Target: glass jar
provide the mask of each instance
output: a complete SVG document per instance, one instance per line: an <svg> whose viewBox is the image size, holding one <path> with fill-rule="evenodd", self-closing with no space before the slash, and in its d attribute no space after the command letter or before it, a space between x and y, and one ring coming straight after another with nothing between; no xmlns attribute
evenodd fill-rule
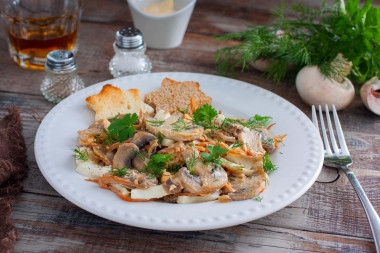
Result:
<svg viewBox="0 0 380 253"><path fill-rule="evenodd" d="M113 77L119 77L129 75L145 73L150 73L152 66L151 62L145 54L146 49L146 45L144 42L141 31L136 28L123 28L116 32L116 40L113 44L113 46L115 53L109 64L109 68L110 72Z"/></svg>
<svg viewBox="0 0 380 253"><path fill-rule="evenodd" d="M45 77L41 85L40 89L44 97L51 102L58 103L65 98L70 95L84 88L84 84L80 77L77 76L77 66L72 52L65 50L56 50L51 52L47 56L47 61L45 65Z"/></svg>

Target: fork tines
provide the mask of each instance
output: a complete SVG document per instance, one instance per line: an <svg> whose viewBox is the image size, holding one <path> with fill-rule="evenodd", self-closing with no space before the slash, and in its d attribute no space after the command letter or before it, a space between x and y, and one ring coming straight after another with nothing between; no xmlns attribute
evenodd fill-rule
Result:
<svg viewBox="0 0 380 253"><path fill-rule="evenodd" d="M330 116L328 104L324 106L325 112L326 120L328 131L326 130L324 118L321 105L318 105L319 117L321 128L320 130L322 134L323 141L325 148L325 156L331 156L334 154L336 155L344 153L345 154L349 154L349 153L344 137L343 133L336 110L335 105L332 105L332 111L336 134L339 146L339 148L337 144ZM315 126L319 129L317 116L316 109L314 105L312 105L312 120ZM330 147L330 143L333 148L333 153ZM327 132L328 132L330 138L328 139Z"/></svg>

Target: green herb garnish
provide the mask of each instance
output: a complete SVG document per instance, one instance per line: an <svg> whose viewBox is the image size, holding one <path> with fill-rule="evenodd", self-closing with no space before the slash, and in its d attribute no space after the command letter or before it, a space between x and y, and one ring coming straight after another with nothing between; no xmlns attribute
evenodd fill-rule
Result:
<svg viewBox="0 0 380 253"><path fill-rule="evenodd" d="M203 152L201 153L201 157L204 158L204 162L207 163L213 163L219 168L221 168L222 163L221 156L223 154L229 151L227 150L229 149L225 149L217 145L215 146L207 146L206 148L210 153Z"/></svg>
<svg viewBox="0 0 380 253"><path fill-rule="evenodd" d="M149 125L156 127L162 126L161 125L165 122L163 121L156 121L146 120L147 123L149 123Z"/></svg>
<svg viewBox="0 0 380 253"><path fill-rule="evenodd" d="M236 142L232 144L234 145L231 146L232 150L233 148L237 148L245 144L241 142Z"/></svg>
<svg viewBox="0 0 380 253"><path fill-rule="evenodd" d="M172 155L173 154L164 155L166 154L155 154L153 155L152 155L145 169L147 173L152 174L156 177L160 177L162 175L164 168L165 170L168 166L168 161L171 159Z"/></svg>
<svg viewBox="0 0 380 253"><path fill-rule="evenodd" d="M179 118L177 121L171 124L174 127L172 128L174 131L181 132L183 130L187 130L191 129L191 126L187 124L186 123L182 118Z"/></svg>
<svg viewBox="0 0 380 253"><path fill-rule="evenodd" d="M110 172L113 173L113 176L123 176L128 174L130 173L126 171L127 168L125 167L123 168L121 168L111 169Z"/></svg>
<svg viewBox="0 0 380 253"><path fill-rule="evenodd" d="M76 149L74 149L74 158L77 160L88 161L88 154L87 150L82 151L84 152L80 151L80 147L78 145Z"/></svg>
<svg viewBox="0 0 380 253"><path fill-rule="evenodd" d="M195 171L193 169L195 165L197 160L195 156L195 152L194 152L191 157L187 160L185 158L185 163L190 173L190 174L194 175L195 173Z"/></svg>
<svg viewBox="0 0 380 253"><path fill-rule="evenodd" d="M177 109L180 113L185 114L187 114L189 109L189 108L182 109L182 111L178 106Z"/></svg>
<svg viewBox="0 0 380 253"><path fill-rule="evenodd" d="M278 168L277 166L273 164L270 157L268 153L265 153L264 157L263 155L263 165L264 173L265 171L268 175L270 174Z"/></svg>
<svg viewBox="0 0 380 253"><path fill-rule="evenodd" d="M340 52L348 61L352 62L351 77L360 83L364 82L375 76L380 77L380 12L378 7L372 6L372 0L367 1L361 5L359 0L343 0L336 0L332 6L328 6L324 0L319 10L305 7L300 4L294 5L283 5L278 9L273 11L275 22L262 26L256 26L250 25L248 30L236 33L217 36L217 39L239 40L242 44L217 50L216 58L219 73L225 74L230 71L234 73L236 67L241 67L242 71L248 67L249 63L261 59L270 59L271 63L265 71L268 77L278 81L282 79L288 72L288 67L291 63L293 70L297 71L305 66L317 65L324 77L340 80L345 74L341 64L334 62Z"/></svg>
<svg viewBox="0 0 380 253"><path fill-rule="evenodd" d="M132 137L135 130L136 129L132 126L138 119L138 117L136 113L131 114L125 114L122 119L114 118L111 123L108 127L106 131L106 135L104 139L108 142L114 143L117 142L122 142Z"/></svg>
<svg viewBox="0 0 380 253"><path fill-rule="evenodd" d="M215 129L218 127L215 127L212 123L213 119L218 115L217 111L210 105L208 104L204 104L204 105L197 109L193 114L193 123L203 127L206 129Z"/></svg>
<svg viewBox="0 0 380 253"><path fill-rule="evenodd" d="M243 122L242 120L237 119L225 118L222 123L222 127L225 128L229 128L230 124L233 123L237 123L241 125L250 129L261 128L259 127L264 127L270 119L273 119L269 116L261 116L257 114L256 115L250 118L249 118L247 122Z"/></svg>
<svg viewBox="0 0 380 253"><path fill-rule="evenodd" d="M160 144L162 144L163 140L166 136L160 132L159 132L157 136L158 142Z"/></svg>
<svg viewBox="0 0 380 253"><path fill-rule="evenodd" d="M252 199L253 200L259 202L260 202L264 199L263 198L262 196L258 196Z"/></svg>

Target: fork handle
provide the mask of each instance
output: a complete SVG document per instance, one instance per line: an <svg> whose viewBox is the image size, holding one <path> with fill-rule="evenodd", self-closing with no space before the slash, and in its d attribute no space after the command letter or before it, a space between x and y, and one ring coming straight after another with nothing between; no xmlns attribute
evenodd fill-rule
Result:
<svg viewBox="0 0 380 253"><path fill-rule="evenodd" d="M346 166L342 168L345 173L350 181L358 196L361 202L367 215L368 220L372 231L373 236L376 249L378 253L380 252L380 220L379 216L366 195L359 182L353 172Z"/></svg>

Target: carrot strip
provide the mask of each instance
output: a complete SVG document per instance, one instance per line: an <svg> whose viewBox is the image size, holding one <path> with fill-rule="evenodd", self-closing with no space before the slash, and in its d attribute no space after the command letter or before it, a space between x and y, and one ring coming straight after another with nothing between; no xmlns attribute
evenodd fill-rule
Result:
<svg viewBox="0 0 380 253"><path fill-rule="evenodd" d="M265 129L270 130L270 128L271 128L275 125L277 124L275 123L273 123L267 127L267 128Z"/></svg>
<svg viewBox="0 0 380 253"><path fill-rule="evenodd" d="M198 105L193 97L190 99L190 105L192 112L195 112L198 106Z"/></svg>

